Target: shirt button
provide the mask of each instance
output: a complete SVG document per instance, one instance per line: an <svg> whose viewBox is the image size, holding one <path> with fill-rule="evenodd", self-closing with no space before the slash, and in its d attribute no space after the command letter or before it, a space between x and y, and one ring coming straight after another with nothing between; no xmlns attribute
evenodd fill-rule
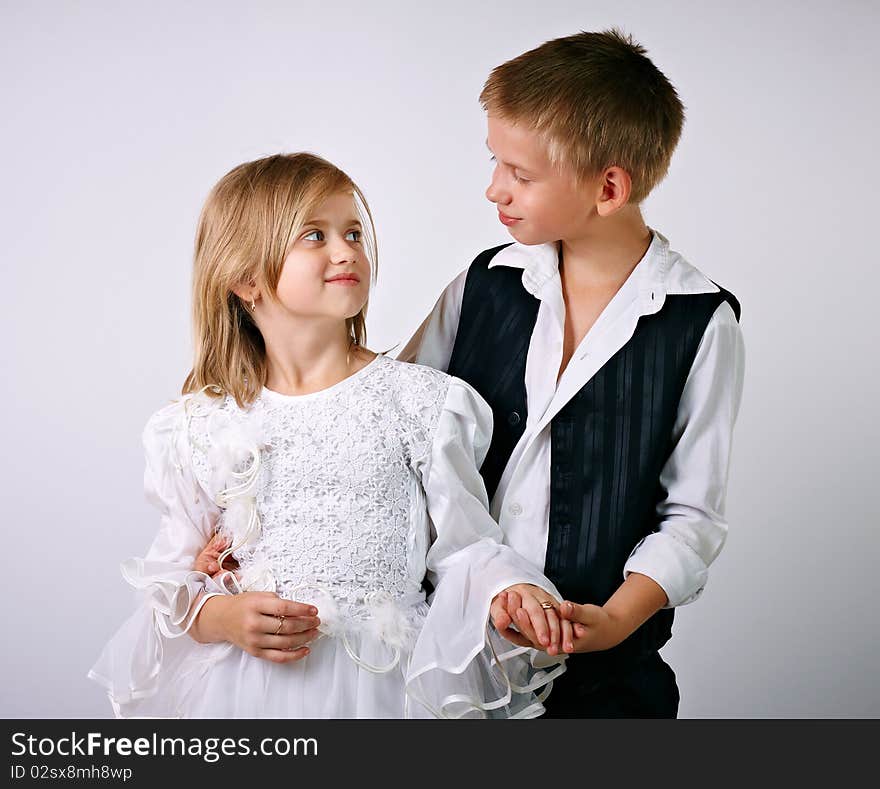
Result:
<svg viewBox="0 0 880 789"><path fill-rule="evenodd" d="M515 411L510 413L508 417L508 422L510 426L515 426L521 422L521 418L518 412Z"/></svg>
<svg viewBox="0 0 880 789"><path fill-rule="evenodd" d="M509 514L515 518L521 516L523 512L522 506L518 503L512 503L508 509Z"/></svg>

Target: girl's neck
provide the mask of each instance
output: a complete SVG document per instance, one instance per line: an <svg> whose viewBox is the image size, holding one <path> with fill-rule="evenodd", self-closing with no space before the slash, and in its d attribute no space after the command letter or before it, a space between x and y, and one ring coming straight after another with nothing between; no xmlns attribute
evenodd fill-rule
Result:
<svg viewBox="0 0 880 789"><path fill-rule="evenodd" d="M344 322L328 331L327 326L301 329L282 338L264 337L267 357L267 373L266 388L281 394L292 395L310 394L337 384L369 363L376 355L364 349L352 346Z"/></svg>

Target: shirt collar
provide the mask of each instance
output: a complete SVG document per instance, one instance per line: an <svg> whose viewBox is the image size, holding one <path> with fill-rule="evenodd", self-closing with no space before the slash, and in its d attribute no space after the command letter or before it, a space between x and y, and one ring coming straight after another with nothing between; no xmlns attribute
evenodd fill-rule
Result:
<svg viewBox="0 0 880 789"><path fill-rule="evenodd" d="M670 250L668 240L660 233L651 229L652 239L648 249L624 284L623 288L637 288L640 299L651 312L661 307L667 294L680 295L718 292L719 288L675 251ZM533 295L538 296L541 290L550 279L558 275L558 252L556 242L529 246L516 242L498 252L489 264L489 269L500 265L523 269L522 281L524 288Z"/></svg>

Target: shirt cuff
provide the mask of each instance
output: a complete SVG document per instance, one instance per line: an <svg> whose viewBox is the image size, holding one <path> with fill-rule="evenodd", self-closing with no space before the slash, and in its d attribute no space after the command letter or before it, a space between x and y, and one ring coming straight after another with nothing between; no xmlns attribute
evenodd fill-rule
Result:
<svg viewBox="0 0 880 789"><path fill-rule="evenodd" d="M651 578L667 593L668 601L664 608L671 608L693 602L700 596L708 578L708 569L706 564L690 547L671 536L657 531L642 539L632 552L624 567L623 574L625 579L629 573L636 572Z"/></svg>

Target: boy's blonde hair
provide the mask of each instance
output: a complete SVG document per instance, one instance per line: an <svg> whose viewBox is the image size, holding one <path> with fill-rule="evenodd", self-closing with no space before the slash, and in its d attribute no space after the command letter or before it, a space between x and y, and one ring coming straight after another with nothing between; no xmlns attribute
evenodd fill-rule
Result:
<svg viewBox="0 0 880 789"><path fill-rule="evenodd" d="M628 171L632 181L631 203L641 203L666 173L684 123L684 108L673 86L647 56L645 49L617 29L596 33L585 32L549 41L493 69L479 97L485 111L514 123L523 123L539 132L547 140L549 156L557 167L571 168L579 179L592 177L613 165Z"/></svg>
<svg viewBox="0 0 880 789"><path fill-rule="evenodd" d="M305 223L328 197L341 191L351 193L361 217L365 250L374 278L377 268L375 231L371 214L363 194L348 175L328 161L310 153L277 154L239 165L230 171L213 187L201 212L196 235L193 276L193 302L194 364L181 389L184 394L216 386L210 394L217 396L221 391L233 395L241 408L255 401L265 383L267 370L264 341L246 304L233 293L233 288L259 282L268 298L275 298L285 258ZM366 342L365 307L347 322L351 341L364 346Z"/></svg>

